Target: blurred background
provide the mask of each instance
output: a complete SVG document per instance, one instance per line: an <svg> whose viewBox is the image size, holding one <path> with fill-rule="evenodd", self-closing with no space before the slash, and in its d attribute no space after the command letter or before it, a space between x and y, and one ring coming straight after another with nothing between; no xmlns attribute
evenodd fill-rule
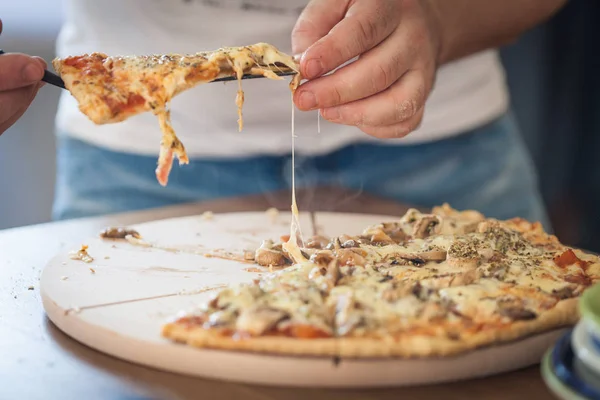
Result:
<svg viewBox="0 0 600 400"><path fill-rule="evenodd" d="M556 233L563 242L600 252L600 56L598 40L600 36L600 1L572 0L552 21L526 34L516 43L502 50L502 56L507 72L514 110L539 172L544 199L549 210ZM45 86L24 117L0 137L0 229L50 221L53 195L55 161L54 118L59 92L57 88ZM62 15L59 0L2 1L0 16L4 23L4 31L0 39L0 49L40 56L50 62L54 55L54 40L60 28Z"/></svg>

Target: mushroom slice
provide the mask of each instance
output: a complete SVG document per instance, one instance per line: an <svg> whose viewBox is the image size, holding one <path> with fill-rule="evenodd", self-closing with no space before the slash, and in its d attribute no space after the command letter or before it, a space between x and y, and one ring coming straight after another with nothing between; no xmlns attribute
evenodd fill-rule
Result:
<svg viewBox="0 0 600 400"><path fill-rule="evenodd" d="M508 298L505 297L497 299L498 313L501 315L509 318L516 321L519 320L529 320L537 318L537 314L534 312L526 308L524 303L520 300L515 298L510 297Z"/></svg>
<svg viewBox="0 0 600 400"><path fill-rule="evenodd" d="M362 254L359 249L341 249L337 250L336 254L337 258L342 265L359 266L363 266L366 264L366 260Z"/></svg>
<svg viewBox="0 0 600 400"><path fill-rule="evenodd" d="M332 252L328 250L322 250L315 252L310 258L310 262L319 266L324 267L329 265L335 258L333 252Z"/></svg>
<svg viewBox="0 0 600 400"><path fill-rule="evenodd" d="M340 268L339 267L339 263L337 259L333 259L329 264L327 267L326 275L325 275L328 280L333 288L336 285L339 280L341 276Z"/></svg>
<svg viewBox="0 0 600 400"><path fill-rule="evenodd" d="M311 249L323 249L327 246L330 241L330 239L324 236L320 235L317 235L310 238L306 241L305 247Z"/></svg>
<svg viewBox="0 0 600 400"><path fill-rule="evenodd" d="M287 312L277 309L265 306L256 306L249 308L242 311L236 323L236 330L247 333L254 336L260 335L274 327L278 323L285 319L289 318L289 314Z"/></svg>
<svg viewBox="0 0 600 400"><path fill-rule="evenodd" d="M424 264L428 262L438 262L445 261L447 256L446 251L435 250L431 251L415 253L398 253L397 257L410 261L418 265Z"/></svg>
<svg viewBox="0 0 600 400"><path fill-rule="evenodd" d="M211 327L219 327L228 325L234 322L236 316L234 312L227 310L222 310L214 312L210 315L206 324Z"/></svg>
<svg viewBox="0 0 600 400"><path fill-rule="evenodd" d="M439 232L441 226L442 220L439 216L433 215L424 215L415 223L412 236L415 238L423 239Z"/></svg>
<svg viewBox="0 0 600 400"><path fill-rule="evenodd" d="M340 295L336 298L335 309L335 323L338 336L345 336L362 323L362 318L359 314L355 312L356 306L352 293L349 293Z"/></svg>
<svg viewBox="0 0 600 400"><path fill-rule="evenodd" d="M382 245L395 244L394 240L382 229L380 228L372 231L371 234L370 240L371 244L377 244Z"/></svg>
<svg viewBox="0 0 600 400"><path fill-rule="evenodd" d="M290 261L285 255L283 251L275 248L273 242L270 240L265 240L257 250L256 250L254 258L256 263L262 266L283 266L287 265Z"/></svg>

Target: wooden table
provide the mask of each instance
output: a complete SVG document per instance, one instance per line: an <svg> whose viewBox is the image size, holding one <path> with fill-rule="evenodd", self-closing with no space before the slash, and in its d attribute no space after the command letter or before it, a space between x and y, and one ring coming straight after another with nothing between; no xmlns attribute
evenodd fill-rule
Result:
<svg viewBox="0 0 600 400"><path fill-rule="evenodd" d="M83 219L0 231L0 399L220 399L268 400L273 399L345 399L443 399L539 399L552 397L540 377L539 368L535 367L488 378L441 385L393 389L369 390L342 390L270 388L206 380L157 371L118 360L82 345L60 332L45 316L38 290L39 276L47 260L61 251L66 251L86 237L95 236L100 229L108 225L124 225L171 217L191 215L207 211L217 212L263 210L273 205L287 211L289 203L289 193L276 193L268 195L181 206L103 217ZM388 214L401 215L407 207L361 194L335 190L323 189L299 194L300 209Z"/></svg>

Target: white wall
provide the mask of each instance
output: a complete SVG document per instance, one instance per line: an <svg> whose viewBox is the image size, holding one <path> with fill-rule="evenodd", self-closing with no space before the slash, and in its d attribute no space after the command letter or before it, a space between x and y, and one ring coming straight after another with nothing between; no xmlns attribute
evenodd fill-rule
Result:
<svg viewBox="0 0 600 400"><path fill-rule="evenodd" d="M53 195L55 164L54 118L60 89L46 85L40 91L33 104L22 118L0 137L0 229L17 226L49 221ZM42 57L50 64L54 54L54 42L60 27L62 16L60 0L2 0L0 7L0 18L3 22L3 31L0 37L0 48L7 52L21 52Z"/></svg>

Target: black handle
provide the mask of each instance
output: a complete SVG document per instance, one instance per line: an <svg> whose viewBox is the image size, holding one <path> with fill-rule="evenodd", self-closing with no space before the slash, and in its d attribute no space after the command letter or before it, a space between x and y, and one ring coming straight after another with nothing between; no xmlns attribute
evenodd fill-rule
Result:
<svg viewBox="0 0 600 400"><path fill-rule="evenodd" d="M44 70L44 74L42 80L43 81L52 85L60 88L65 89L64 81L57 75L47 70ZM0 51L0 55L5 54L5 53L1 48Z"/></svg>

